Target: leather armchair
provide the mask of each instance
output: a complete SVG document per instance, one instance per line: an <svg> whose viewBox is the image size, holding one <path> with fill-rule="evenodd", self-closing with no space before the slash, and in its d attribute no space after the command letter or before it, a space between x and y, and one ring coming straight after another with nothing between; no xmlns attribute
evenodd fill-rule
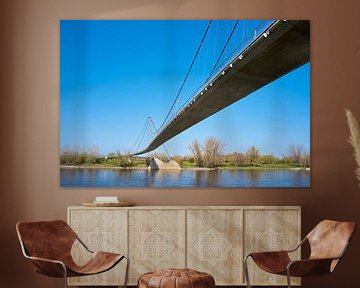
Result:
<svg viewBox="0 0 360 288"><path fill-rule="evenodd" d="M36 272L47 276L54 277L64 278L64 286L67 287L67 277L74 277L91 275L101 273L109 270L116 266L121 260L125 259L127 263L125 275L124 288L126 288L128 276L129 260L125 254L121 254L106 252L95 252L91 251L66 222L58 219L53 221L27 222L21 222L17 223L16 228L21 247L23 254L26 258L31 260ZM90 259L84 266L78 266L74 261L71 255L71 247L75 241L79 241L83 246L91 255Z"/></svg>
<svg viewBox="0 0 360 288"><path fill-rule="evenodd" d="M247 263L248 258L252 258L259 268L267 272L287 276L288 287L291 288L291 276L300 277L320 275L328 274L332 273L345 253L356 228L356 223L352 222L341 222L328 220L324 220L317 225L301 242L298 246L291 250L262 252L251 253L244 258L244 269L247 287L251 287L250 283ZM292 261L289 256L289 253L294 252L303 245L308 240L311 250L310 258Z"/></svg>

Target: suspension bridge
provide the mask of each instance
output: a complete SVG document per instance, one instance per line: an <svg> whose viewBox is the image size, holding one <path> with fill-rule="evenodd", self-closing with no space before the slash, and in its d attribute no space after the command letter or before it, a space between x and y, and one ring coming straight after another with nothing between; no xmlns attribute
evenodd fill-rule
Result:
<svg viewBox="0 0 360 288"><path fill-rule="evenodd" d="M176 107L180 95L200 52L211 25L210 20L190 67L170 109L161 126L157 129L151 119L145 126L137 141L144 137L144 131L151 130L151 142L144 148L134 145L136 149L130 154L135 155L144 154L153 151L175 136L203 120L259 89L310 61L310 22L306 20L278 20L276 21L267 21L266 26L263 26L259 33L249 36L250 41L243 41L246 45L234 50L224 61L223 56L228 44L234 35L238 25L238 21L236 21L215 63L208 76L198 90L194 92L180 108Z"/></svg>

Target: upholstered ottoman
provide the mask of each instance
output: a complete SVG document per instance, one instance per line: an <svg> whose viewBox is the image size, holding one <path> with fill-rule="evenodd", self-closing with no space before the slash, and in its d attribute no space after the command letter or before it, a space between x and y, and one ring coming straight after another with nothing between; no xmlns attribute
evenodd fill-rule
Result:
<svg viewBox="0 0 360 288"><path fill-rule="evenodd" d="M141 276L138 281L138 288L215 288L215 281L212 275L204 272L200 272L195 270L189 269L167 269L146 273Z"/></svg>

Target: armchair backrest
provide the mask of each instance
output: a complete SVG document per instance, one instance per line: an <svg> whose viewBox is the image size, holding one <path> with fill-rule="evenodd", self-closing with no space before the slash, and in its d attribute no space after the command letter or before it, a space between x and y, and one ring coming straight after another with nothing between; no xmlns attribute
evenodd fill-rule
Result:
<svg viewBox="0 0 360 288"><path fill-rule="evenodd" d="M71 252L71 248L77 236L67 223L61 220L55 220L53 221L25 222L17 222L16 228L19 240L23 243L27 253L31 256L36 257L59 260L64 259L69 257Z"/></svg>
<svg viewBox="0 0 360 288"><path fill-rule="evenodd" d="M349 243L356 228L356 222L341 222L328 220L324 220L319 223L307 236L310 245L311 251L310 258L337 258L342 256L346 249L348 244Z"/></svg>

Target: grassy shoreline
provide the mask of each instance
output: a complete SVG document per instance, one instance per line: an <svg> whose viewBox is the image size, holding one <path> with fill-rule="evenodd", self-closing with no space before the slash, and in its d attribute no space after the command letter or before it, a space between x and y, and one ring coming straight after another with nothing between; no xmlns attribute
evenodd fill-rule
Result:
<svg viewBox="0 0 360 288"><path fill-rule="evenodd" d="M232 167L234 166L224 167L209 168L203 167L182 167L182 170L195 170L201 171L224 170L303 170L310 171L310 168L308 167L286 166L284 165L275 166L277 165L270 166L240 166ZM146 166L123 167L115 166L110 166L98 165L60 165L60 169L102 169L107 170L105 169L112 170L148 170L150 169Z"/></svg>

